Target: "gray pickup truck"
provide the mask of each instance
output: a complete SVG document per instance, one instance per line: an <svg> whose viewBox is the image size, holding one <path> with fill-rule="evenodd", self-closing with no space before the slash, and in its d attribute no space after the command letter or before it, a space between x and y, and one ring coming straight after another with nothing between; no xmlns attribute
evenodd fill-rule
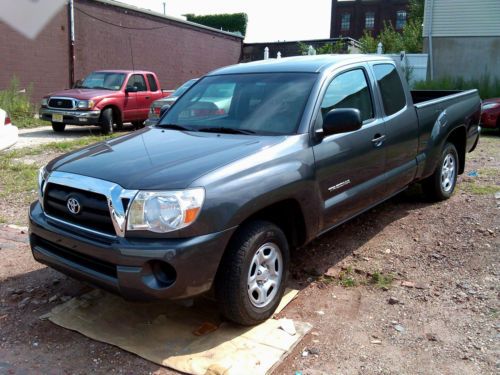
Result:
<svg viewBox="0 0 500 375"><path fill-rule="evenodd" d="M442 201L452 195L459 174L463 173L466 154L476 147L479 136L480 99L476 90L460 92L410 91L395 63L385 57L360 55L327 55L290 58L235 65L217 70L200 79L173 104L156 125L58 157L39 171L39 199L31 205L29 215L31 248L35 259L76 278L132 299L186 299L212 290L224 317L247 326L270 318L281 299L287 278L291 249L300 247L329 230L399 193L413 183L421 182L428 197Z"/></svg>

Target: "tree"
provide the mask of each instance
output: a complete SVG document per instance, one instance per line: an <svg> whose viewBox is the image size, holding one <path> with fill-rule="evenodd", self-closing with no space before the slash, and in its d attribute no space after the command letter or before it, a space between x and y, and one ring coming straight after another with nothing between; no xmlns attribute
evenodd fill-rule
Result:
<svg viewBox="0 0 500 375"><path fill-rule="evenodd" d="M240 32L243 36L246 34L246 30L248 21L248 17L246 13L235 13L231 14L198 15L190 14L184 14L188 21L211 27L222 30L232 32Z"/></svg>
<svg viewBox="0 0 500 375"><path fill-rule="evenodd" d="M409 53L418 53L422 52L423 41L422 34L422 28L425 0L410 0L409 5L409 15L408 20L401 33L397 32L390 22L384 22L384 27L377 38L373 37L369 31L365 30L363 36L359 39L362 53L375 53L379 42L383 43L383 53L398 53L401 51L405 51Z"/></svg>

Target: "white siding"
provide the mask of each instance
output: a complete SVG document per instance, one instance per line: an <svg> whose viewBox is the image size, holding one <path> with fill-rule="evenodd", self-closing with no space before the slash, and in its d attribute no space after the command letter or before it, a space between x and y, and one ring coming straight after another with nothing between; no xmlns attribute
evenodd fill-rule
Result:
<svg viewBox="0 0 500 375"><path fill-rule="evenodd" d="M431 7L432 5L432 36L440 37L455 36L500 36L500 0L426 0L425 6L424 25L423 35L428 37L430 25Z"/></svg>

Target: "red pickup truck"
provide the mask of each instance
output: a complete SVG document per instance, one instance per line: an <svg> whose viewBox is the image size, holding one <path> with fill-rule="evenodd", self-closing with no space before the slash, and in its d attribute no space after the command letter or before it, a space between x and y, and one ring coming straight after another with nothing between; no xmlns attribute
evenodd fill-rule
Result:
<svg viewBox="0 0 500 375"><path fill-rule="evenodd" d="M74 88L51 93L42 99L39 114L41 119L51 122L53 130L57 132L64 131L66 124L79 125L99 125L105 135L121 128L124 122L130 122L139 128L147 118L151 103L158 99L169 96L172 91L161 90L158 79L155 73L147 71L111 70L99 70L91 73Z"/></svg>

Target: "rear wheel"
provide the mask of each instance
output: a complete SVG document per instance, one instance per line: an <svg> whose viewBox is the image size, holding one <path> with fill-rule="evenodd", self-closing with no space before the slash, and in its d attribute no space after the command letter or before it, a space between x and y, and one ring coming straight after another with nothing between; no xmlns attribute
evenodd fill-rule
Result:
<svg viewBox="0 0 500 375"><path fill-rule="evenodd" d="M102 112L100 120L100 125L102 133L107 135L113 133L113 125L114 123L113 112L111 108L107 108Z"/></svg>
<svg viewBox="0 0 500 375"><path fill-rule="evenodd" d="M63 132L65 129L66 124L62 123L52 122L51 124L54 132Z"/></svg>
<svg viewBox="0 0 500 375"><path fill-rule="evenodd" d="M228 319L242 325L254 325L266 320L273 314L280 302L284 292L288 272L289 252L287 240L280 228L270 222L262 221L255 221L246 224L240 228L231 241L222 260L215 282L215 295L223 315Z"/></svg>
<svg viewBox="0 0 500 375"><path fill-rule="evenodd" d="M440 159L439 163L434 173L424 181L422 185L425 193L430 199L438 201L450 198L454 191L457 179L459 167L459 162L457 150L452 143L445 143Z"/></svg>

